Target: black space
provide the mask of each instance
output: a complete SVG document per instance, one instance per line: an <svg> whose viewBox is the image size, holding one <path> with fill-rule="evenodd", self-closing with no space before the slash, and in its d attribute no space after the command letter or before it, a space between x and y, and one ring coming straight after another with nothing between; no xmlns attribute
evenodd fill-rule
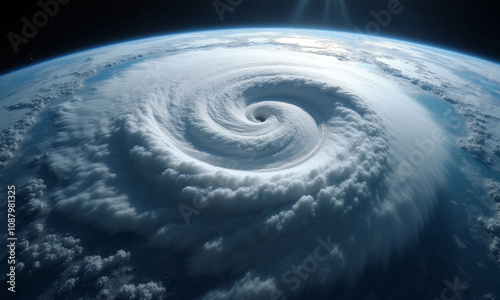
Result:
<svg viewBox="0 0 500 300"><path fill-rule="evenodd" d="M82 0L58 0L67 4L59 4L59 10L53 17L49 17L46 25L39 28L36 35L20 45L17 55L7 36L11 32L22 36L23 16L31 21L34 14L42 10L37 0L24 1L12 0L3 2L0 14L1 32L0 74L62 55L117 42L170 33L200 30L245 27L299 27L351 31L355 27L364 28L368 21L373 21L370 10L379 11L386 8L388 3L395 0L330 0L331 6L326 21L324 10L326 0L216 0L225 3L242 3L233 7L233 11L224 13L224 20L221 21L213 5L214 0L164 0L122 1L102 0L98 1ZM380 36L393 37L438 46L500 62L500 0L400 0L404 10L399 14L393 16L389 25L381 30ZM298 15L295 8L305 2L303 14ZM343 1L345 3L347 15L338 8ZM44 3L57 0L40 0Z"/></svg>

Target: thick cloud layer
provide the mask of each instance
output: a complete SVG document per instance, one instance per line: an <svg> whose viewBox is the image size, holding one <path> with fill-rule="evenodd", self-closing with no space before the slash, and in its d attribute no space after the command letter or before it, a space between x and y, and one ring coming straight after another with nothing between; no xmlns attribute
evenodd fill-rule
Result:
<svg viewBox="0 0 500 300"><path fill-rule="evenodd" d="M224 289L212 291L207 297L211 299L253 299L279 291L295 291L339 278L354 278L369 261L383 261L392 251L400 249L414 238L432 210L438 187L444 184L447 153L442 133L423 108L394 83L367 70L327 55L306 53L271 45L263 46L240 45L226 48L199 48L149 59L125 68L114 78L88 85L85 92L53 109L54 124L59 132L54 141L55 150L48 157L50 167L60 180L60 185L53 194L58 209L80 220L111 231L133 231L147 236L155 247L166 247L188 253L190 274L230 275L240 279Z"/></svg>

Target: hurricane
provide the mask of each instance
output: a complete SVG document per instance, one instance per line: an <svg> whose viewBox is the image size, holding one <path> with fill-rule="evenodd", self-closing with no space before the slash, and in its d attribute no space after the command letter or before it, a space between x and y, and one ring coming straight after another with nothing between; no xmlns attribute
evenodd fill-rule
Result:
<svg viewBox="0 0 500 300"><path fill-rule="evenodd" d="M383 74L375 74L363 67L322 53L306 53L301 49L272 45L239 44L229 47L193 47L186 50L152 55L119 70L108 78L87 83L85 92L51 108L50 112L56 131L46 165L61 181L52 191L55 210L78 221L111 233L127 232L139 235L154 249L174 249L186 255L186 268L190 276L229 276L235 283L214 289L205 295L206 299L269 299L269 294L294 292L340 279L353 281L369 263L381 263L413 241L432 213L439 191L447 183L446 169L450 155L441 129L426 109L400 86Z"/></svg>

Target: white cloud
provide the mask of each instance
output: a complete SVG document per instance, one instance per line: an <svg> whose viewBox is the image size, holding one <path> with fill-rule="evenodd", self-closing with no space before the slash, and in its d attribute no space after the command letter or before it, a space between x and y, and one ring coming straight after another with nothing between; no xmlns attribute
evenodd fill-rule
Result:
<svg viewBox="0 0 500 300"><path fill-rule="evenodd" d="M39 223L35 224L34 224L30 232L31 235L35 237L37 237L41 235L44 231L45 228L43 224Z"/></svg>
<svg viewBox="0 0 500 300"><path fill-rule="evenodd" d="M60 264L67 265L71 262L83 252L83 247L80 246L80 240L70 236L68 237L64 237L53 234L49 234L32 243L26 240L19 243L19 249L21 250L19 254L19 263L31 273L52 267Z"/></svg>
<svg viewBox="0 0 500 300"><path fill-rule="evenodd" d="M75 286L79 279L80 278L70 278L67 280L62 284L57 292L58 295L62 295L67 293L71 291Z"/></svg>
<svg viewBox="0 0 500 300"><path fill-rule="evenodd" d="M479 221L483 226L486 230L495 235L499 235L500 237L500 220L495 218L491 218L487 219L481 217L480 216Z"/></svg>
<svg viewBox="0 0 500 300"><path fill-rule="evenodd" d="M500 263L500 237L494 237L492 244L491 243L490 248L492 252L496 257L498 259L498 263Z"/></svg>
<svg viewBox="0 0 500 300"><path fill-rule="evenodd" d="M129 284L125 285L120 288L116 297L118 299L139 299L143 300L160 299L164 299L164 294L166 293L166 289L162 285L161 283L158 283L151 281L145 284L137 284L139 285Z"/></svg>
<svg viewBox="0 0 500 300"><path fill-rule="evenodd" d="M91 93L60 105L53 110L54 121L61 130L54 139L59 146L48 156L49 166L63 183L52 195L59 210L85 222L97 225L109 231L134 231L150 237L155 244L169 247L189 253L189 274L234 274L241 278L229 291L212 292L213 297L224 295L246 295L249 286L254 285L266 292L270 286L284 285L279 276L295 262L299 263L316 247L316 237L331 235L344 255L342 260L326 260L312 276L307 285L343 277L355 278L369 261L386 259L392 251L400 249L417 234L432 210L438 187L445 182L445 168L448 158L445 142L436 138L439 127L421 107L392 82L383 77L328 57L291 51L250 47L246 48L195 51L159 58L134 65L118 77L104 82ZM101 261L95 257L87 262L91 267L82 280L98 275ZM189 217L189 224L179 210L179 203L197 210ZM246 274L250 269L269 278L260 283L257 275L251 279ZM141 81L151 69L158 70L155 80ZM120 295L131 295L132 288L126 287Z"/></svg>
<svg viewBox="0 0 500 300"><path fill-rule="evenodd" d="M19 196L23 198L26 203L25 209L27 209L27 214L32 215L37 214L42 212L46 209L47 205L44 201L41 200L46 188L46 186L43 179L30 179L20 188L19 192Z"/></svg>
<svg viewBox="0 0 500 300"><path fill-rule="evenodd" d="M116 254L103 259L99 255L91 256L86 256L83 260L81 264L82 274L83 272L82 279L84 282L98 275L106 269L109 268L115 267L125 260L129 259L130 253L122 250L118 250Z"/></svg>
<svg viewBox="0 0 500 300"><path fill-rule="evenodd" d="M102 289L106 284L109 280L110 279L106 276L102 276L98 278L95 283L95 287L98 289Z"/></svg>
<svg viewBox="0 0 500 300"><path fill-rule="evenodd" d="M232 287L225 290L220 290L208 293L204 299L209 300L237 299L243 300L264 299L270 299L270 295L276 290L276 286L271 279L263 280L257 276L249 272L239 281L235 283Z"/></svg>

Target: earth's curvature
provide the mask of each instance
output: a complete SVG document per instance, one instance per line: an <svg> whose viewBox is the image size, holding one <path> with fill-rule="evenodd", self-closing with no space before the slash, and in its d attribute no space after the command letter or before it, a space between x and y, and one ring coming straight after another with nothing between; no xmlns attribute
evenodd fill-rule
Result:
<svg viewBox="0 0 500 300"><path fill-rule="evenodd" d="M338 32L292 29L244 29L188 33L159 37L103 47L56 59L0 77L1 176L5 185L17 185L17 240L16 288L21 299L114 299L380 299L441 299L445 288L457 297L484 299L499 296L500 212L500 65L450 51L400 41ZM375 284L374 274L380 274L383 284Z"/></svg>

